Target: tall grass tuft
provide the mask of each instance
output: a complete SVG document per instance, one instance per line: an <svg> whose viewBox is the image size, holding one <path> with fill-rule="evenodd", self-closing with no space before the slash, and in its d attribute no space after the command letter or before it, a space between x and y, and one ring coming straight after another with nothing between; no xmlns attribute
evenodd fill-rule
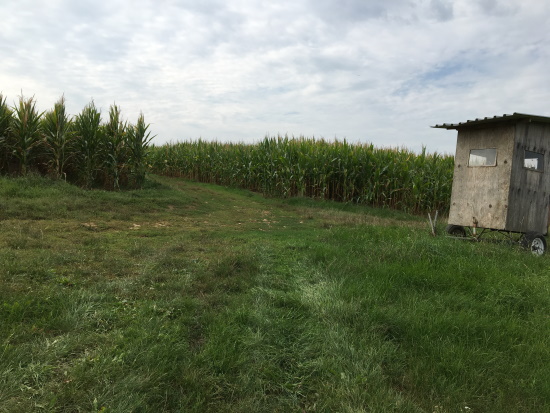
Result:
<svg viewBox="0 0 550 413"><path fill-rule="evenodd" d="M73 124L66 112L65 99L63 95L55 104L53 110L46 112L42 120L42 129L48 168L51 175L56 178L66 177L67 164L70 159L71 153L70 145L74 135Z"/></svg>
<svg viewBox="0 0 550 413"><path fill-rule="evenodd" d="M26 99L20 95L18 105L14 106L13 118L11 122L10 133L8 136L8 148L14 156L19 162L21 175L26 175L33 159L38 154L37 148L41 143L41 119L42 115L36 108L36 102L33 97Z"/></svg>

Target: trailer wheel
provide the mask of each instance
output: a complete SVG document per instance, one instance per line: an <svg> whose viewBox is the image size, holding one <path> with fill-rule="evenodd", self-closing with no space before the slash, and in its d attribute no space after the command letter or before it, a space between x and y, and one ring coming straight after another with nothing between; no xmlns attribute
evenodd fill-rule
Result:
<svg viewBox="0 0 550 413"><path fill-rule="evenodd" d="M462 238L466 237L466 231L464 227L462 226L450 224L446 226L446 232L450 235L456 237L462 237Z"/></svg>
<svg viewBox="0 0 550 413"><path fill-rule="evenodd" d="M546 238L542 234L534 232L528 232L523 236L522 241L522 245L526 248L530 249L533 254L539 256L544 254L547 246Z"/></svg>

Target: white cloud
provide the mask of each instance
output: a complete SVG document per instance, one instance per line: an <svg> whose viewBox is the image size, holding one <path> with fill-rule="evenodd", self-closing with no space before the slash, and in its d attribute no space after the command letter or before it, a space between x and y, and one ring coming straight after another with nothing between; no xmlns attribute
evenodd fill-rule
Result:
<svg viewBox="0 0 550 413"><path fill-rule="evenodd" d="M405 146L418 151L425 144L430 151L454 152L454 133L429 129L429 125L517 111L550 116L547 103L550 91L547 75L550 57L547 46L550 36L544 28L550 16L550 4L535 0L517 2L510 0L396 0L381 2L312 0L268 2L243 0L175 1L161 0L57 1L7 0L0 3L0 13L3 17L0 35L0 91L14 101L20 93L35 95L42 109L48 109L64 92L71 113L76 114L92 99L106 112L115 101L132 122L142 110L159 142L198 138L251 141L261 139L266 133L347 138L351 141L368 141L381 146Z"/></svg>

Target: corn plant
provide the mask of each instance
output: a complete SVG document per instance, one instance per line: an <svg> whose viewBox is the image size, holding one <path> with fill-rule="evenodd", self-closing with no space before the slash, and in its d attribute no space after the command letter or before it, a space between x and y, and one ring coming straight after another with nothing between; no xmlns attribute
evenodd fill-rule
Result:
<svg viewBox="0 0 550 413"><path fill-rule="evenodd" d="M127 123L122 121L120 107L116 105L111 105L109 112L109 121L104 125L103 144L103 162L105 169L105 173L104 186L110 188L119 190L121 187L121 181L126 179L125 175L129 156L128 149L126 145L128 134L128 127Z"/></svg>
<svg viewBox="0 0 550 413"><path fill-rule="evenodd" d="M145 180L145 176L147 167L146 161L148 145L153 138L148 131L150 125L146 124L144 119L144 115L141 113L136 124L128 128L126 143L129 154L128 161L132 180L135 187L142 187Z"/></svg>
<svg viewBox="0 0 550 413"><path fill-rule="evenodd" d="M65 99L63 96L55 103L53 110L46 112L42 120L42 131L44 138L44 142L46 149L46 156L49 169L51 174L56 178L66 177L66 172L67 164L70 158L70 147L73 137L73 125L66 112Z"/></svg>
<svg viewBox="0 0 550 413"><path fill-rule="evenodd" d="M0 93L0 171L8 171L8 163L10 158L9 154L8 139L9 130L11 125L12 117L12 112L6 102L6 98Z"/></svg>
<svg viewBox="0 0 550 413"><path fill-rule="evenodd" d="M9 173L17 169L21 175L26 175L31 168L40 173L46 173L55 178L63 178L70 182L77 183L87 188L101 186L106 189L121 189L125 187L141 187L145 181L146 165L149 144L152 138L149 127L145 122L143 114L140 114L136 125L130 125L122 119L120 107L112 105L109 111L109 120L103 125L100 112L92 100L78 115L71 119L66 110L65 100L63 96L56 102L52 110L41 113L37 112L34 98L26 99L21 96L18 105L10 107L6 104L6 98L0 93L0 173Z"/></svg>
<svg viewBox="0 0 550 413"><path fill-rule="evenodd" d="M41 138L41 119L42 115L36 108L36 103L33 97L26 99L22 96L20 96L18 105L13 107L13 116L8 137L8 148L19 163L21 175L26 175L31 165L31 161L35 158L38 152L37 147L42 143Z"/></svg>
<svg viewBox="0 0 550 413"><path fill-rule="evenodd" d="M101 155L100 151L103 138L103 131L101 127L101 116L100 112L95 106L93 101L86 105L80 114L76 116L74 123L75 138L74 145L75 155L73 161L73 165L77 172L79 181L87 188L91 188L94 184L101 166Z"/></svg>

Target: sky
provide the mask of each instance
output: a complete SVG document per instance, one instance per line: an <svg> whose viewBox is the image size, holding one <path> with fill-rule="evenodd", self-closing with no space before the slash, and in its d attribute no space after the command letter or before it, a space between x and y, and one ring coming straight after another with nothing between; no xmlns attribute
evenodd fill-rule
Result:
<svg viewBox="0 0 550 413"><path fill-rule="evenodd" d="M40 110L48 110L64 94L69 113L76 116L92 99L105 118L112 103L120 106L124 117L134 124L142 111L154 135L154 144L198 139L254 143L269 135L303 136L410 149L455 154L456 131L429 128L434 125L516 112L550 116L550 2L546 0L285 0L270 1L232 0L0 0L0 91L13 106L21 96L34 97Z"/></svg>

